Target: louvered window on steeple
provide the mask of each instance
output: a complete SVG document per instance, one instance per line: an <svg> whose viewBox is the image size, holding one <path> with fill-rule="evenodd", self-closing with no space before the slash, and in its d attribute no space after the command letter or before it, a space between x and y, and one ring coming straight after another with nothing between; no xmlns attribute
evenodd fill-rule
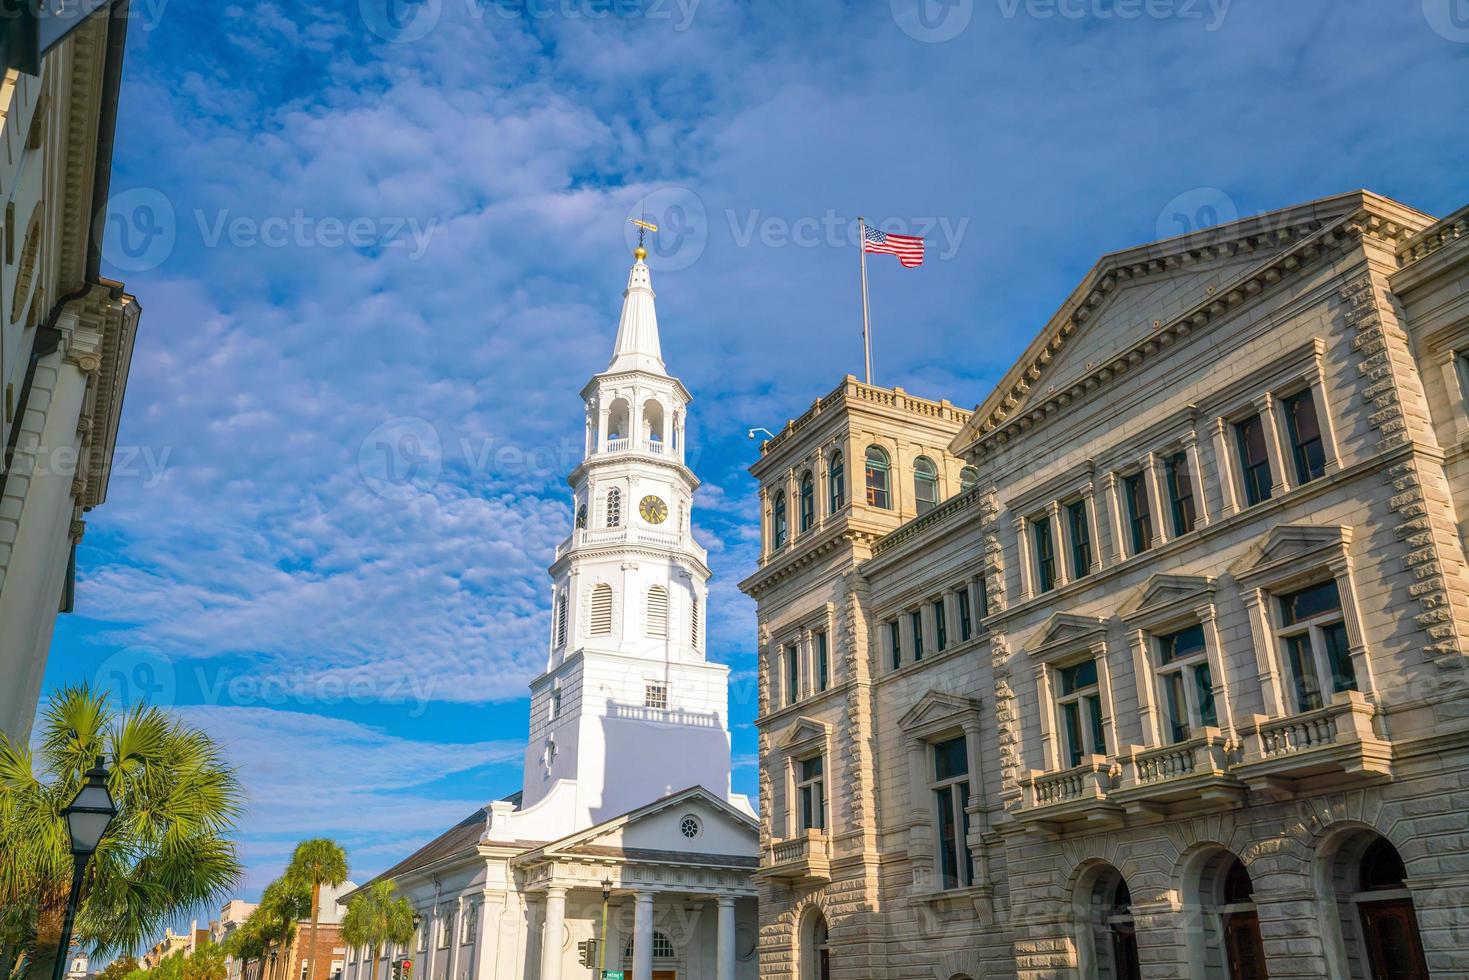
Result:
<svg viewBox="0 0 1469 980"><path fill-rule="evenodd" d="M567 641L568 605L565 591L559 593L557 598L556 641L556 646L560 648L565 646Z"/></svg>
<svg viewBox="0 0 1469 980"><path fill-rule="evenodd" d="M691 642L694 647L698 647L700 640L700 609L698 597L693 597L691 604Z"/></svg>
<svg viewBox="0 0 1469 980"><path fill-rule="evenodd" d="M591 597L589 624L589 634L594 635L610 635L612 631L612 618L613 592L610 585L603 583L594 586Z"/></svg>
<svg viewBox="0 0 1469 980"><path fill-rule="evenodd" d="M669 599L667 590L661 586L654 585L649 589L647 607L647 635L656 638L668 638Z"/></svg>
<svg viewBox="0 0 1469 980"><path fill-rule="evenodd" d="M620 512L621 508L621 498L620 489L614 488L608 491L606 499L606 526L610 528L621 526Z"/></svg>

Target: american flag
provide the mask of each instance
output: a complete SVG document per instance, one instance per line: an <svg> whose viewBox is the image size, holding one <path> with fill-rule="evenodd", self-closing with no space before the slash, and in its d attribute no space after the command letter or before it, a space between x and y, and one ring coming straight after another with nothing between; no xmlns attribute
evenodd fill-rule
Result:
<svg viewBox="0 0 1469 980"><path fill-rule="evenodd" d="M890 254L898 257L902 266L906 268L914 268L922 265L924 258L924 239L920 237L890 234L875 228L866 227L864 237L864 251L869 253Z"/></svg>

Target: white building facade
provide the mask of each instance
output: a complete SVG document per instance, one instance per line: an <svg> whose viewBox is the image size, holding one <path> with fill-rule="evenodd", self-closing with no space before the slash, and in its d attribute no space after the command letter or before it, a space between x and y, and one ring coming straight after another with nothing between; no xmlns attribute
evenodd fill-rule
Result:
<svg viewBox="0 0 1469 980"><path fill-rule="evenodd" d="M127 16L92 16L44 58L40 78L11 71L0 81L0 352L0 731L23 745L31 730L57 614L72 609L76 546L85 531L85 513L105 501L122 403L140 311L135 299L99 273L103 223L106 219L112 145Z"/></svg>
<svg viewBox="0 0 1469 980"><path fill-rule="evenodd" d="M1469 608L1469 208L1440 220L1368 192L1353 192L1102 257L974 413L848 380L766 444L752 471L761 484L766 538L759 569L742 584L760 603L762 824L761 976L789 980L935 979L1410 980L1469 977Z"/></svg>
<svg viewBox="0 0 1469 980"><path fill-rule="evenodd" d="M415 976L435 980L561 980L601 967L640 980L752 980L757 975L755 886L750 878L758 862L758 831L749 801L731 792L727 667L705 659L706 554L691 535L691 508L698 480L685 464L688 392L663 364L650 272L640 248L627 285L612 360L582 391L586 415L585 458L570 476L574 520L550 567L552 619L546 671L531 684L531 714L522 791L483 808L384 874L408 896L421 916L417 937L393 956L414 958ZM368 980L367 950L348 950L347 980Z"/></svg>

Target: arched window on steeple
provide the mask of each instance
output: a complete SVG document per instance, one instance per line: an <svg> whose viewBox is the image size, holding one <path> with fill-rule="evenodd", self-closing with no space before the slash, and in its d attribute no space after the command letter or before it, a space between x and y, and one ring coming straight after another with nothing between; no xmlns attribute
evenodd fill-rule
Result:
<svg viewBox="0 0 1469 980"><path fill-rule="evenodd" d="M815 488L813 474L808 470L803 474L800 484L799 509L799 529L801 533L809 532L813 527L815 522Z"/></svg>
<svg viewBox="0 0 1469 980"><path fill-rule="evenodd" d="M961 470L960 479L960 488L961 492L967 492L974 489L978 485L979 479L979 472L977 468L973 466L966 466Z"/></svg>
<svg viewBox="0 0 1469 980"><path fill-rule="evenodd" d="M613 591L611 585L604 583L599 583L592 588L590 603L588 633L595 636L610 635L612 631Z"/></svg>
<svg viewBox="0 0 1469 980"><path fill-rule="evenodd" d="M784 547L788 538L788 513L786 492L783 490L776 493L772 507L772 549L779 549Z"/></svg>
<svg viewBox="0 0 1469 980"><path fill-rule="evenodd" d="M917 514L922 515L934 509L938 503L938 474L936 466L927 456L919 456L914 463L914 487Z"/></svg>
<svg viewBox="0 0 1469 980"><path fill-rule="evenodd" d="M557 597L556 622L556 648L564 648L567 641L568 607L567 597L565 591L559 591Z"/></svg>
<svg viewBox="0 0 1469 980"><path fill-rule="evenodd" d="M587 509L585 503L578 505L576 510L575 523L576 530L585 530L587 527Z"/></svg>
<svg viewBox="0 0 1469 980"><path fill-rule="evenodd" d="M647 603L647 609L646 632L649 637L666 639L668 635L669 615L669 596L667 591L663 586L655 585L649 588Z"/></svg>
<svg viewBox="0 0 1469 980"><path fill-rule="evenodd" d="M620 489L614 487L608 491L606 498L606 526L610 528L621 526L621 496Z"/></svg>
<svg viewBox="0 0 1469 980"><path fill-rule="evenodd" d="M831 454L828 470L829 513L834 514L846 505L845 486L845 476L843 454L838 450Z"/></svg>
<svg viewBox="0 0 1469 980"><path fill-rule="evenodd" d="M701 626L700 617L700 602L698 596L693 596L691 603L691 644L697 649L700 643L700 630Z"/></svg>
<svg viewBox="0 0 1469 980"><path fill-rule="evenodd" d="M885 509L892 509L889 457L883 449L875 445L867 447L865 459L866 499L869 506Z"/></svg>

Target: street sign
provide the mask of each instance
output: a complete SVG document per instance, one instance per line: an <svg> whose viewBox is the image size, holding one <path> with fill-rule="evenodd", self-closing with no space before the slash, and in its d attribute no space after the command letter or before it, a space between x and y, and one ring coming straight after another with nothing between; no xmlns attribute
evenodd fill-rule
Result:
<svg viewBox="0 0 1469 980"><path fill-rule="evenodd" d="M602 980L624 980L625 976L624 971L616 971L604 970L602 973Z"/></svg>

